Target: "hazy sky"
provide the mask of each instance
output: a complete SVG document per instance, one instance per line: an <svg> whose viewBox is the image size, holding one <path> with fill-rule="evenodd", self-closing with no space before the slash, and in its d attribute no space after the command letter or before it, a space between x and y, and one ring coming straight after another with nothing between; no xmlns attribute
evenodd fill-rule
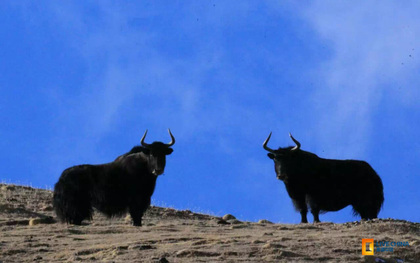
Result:
<svg viewBox="0 0 420 263"><path fill-rule="evenodd" d="M0 6L0 147L1 181L11 183L29 184L39 187L53 187L64 168L85 163L97 164L111 161L139 143L145 129L149 130L147 141L170 141L166 128L170 127L176 139L173 155L168 156L165 174L159 178L153 198L153 204L220 215L231 213L244 220L268 219L275 222L298 223L301 217L294 210L283 183L276 179L273 162L267 156L261 145L271 130L270 148L292 145L288 132L301 142L303 149L326 158L367 160L381 177L384 183L385 203L379 217L420 221L420 137L420 25L418 1L368 1L135 1L140 3L128 3L124 1L1 1ZM351 207L340 211L321 215L321 221L341 222L359 220L351 214Z"/></svg>

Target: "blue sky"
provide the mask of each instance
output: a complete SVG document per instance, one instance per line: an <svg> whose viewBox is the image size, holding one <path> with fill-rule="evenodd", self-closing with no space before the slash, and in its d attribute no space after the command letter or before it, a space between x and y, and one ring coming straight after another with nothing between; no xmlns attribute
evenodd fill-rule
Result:
<svg viewBox="0 0 420 263"><path fill-rule="evenodd" d="M417 15L420 5L417 1L396 2L292 1L144 1L138 3L114 1L8 1L0 3L0 137L1 181L28 184L39 187L53 187L64 168L85 163L97 164L109 162L138 144L145 129L149 129L147 141L169 141L167 127L171 129L177 141L172 155L168 156L165 174L159 178L153 200L154 204L221 215L231 213L244 220L268 219L275 222L298 223L301 217L293 208L284 186L275 176L273 162L267 156L261 144L272 130L271 148L292 145L288 131L303 144L301 148L326 158L367 160L383 179L386 201L379 216L419 221L420 125L420 20ZM321 221L345 222L359 220L347 209L322 215Z"/></svg>

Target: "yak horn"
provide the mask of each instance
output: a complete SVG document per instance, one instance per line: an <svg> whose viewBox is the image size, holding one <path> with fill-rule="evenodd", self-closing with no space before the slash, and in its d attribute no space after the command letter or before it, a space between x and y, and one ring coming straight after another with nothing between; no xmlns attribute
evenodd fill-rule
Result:
<svg viewBox="0 0 420 263"><path fill-rule="evenodd" d="M267 146L268 141L269 141L272 134L272 132L270 132L269 136L267 138L264 142L263 144L263 148L269 152L274 153L275 151Z"/></svg>
<svg viewBox="0 0 420 263"><path fill-rule="evenodd" d="M146 130L141 140L141 145L147 148L151 145L144 142L144 141L147 134L148 130Z"/></svg>
<svg viewBox="0 0 420 263"><path fill-rule="evenodd" d="M175 144L175 139L171 132L169 128L168 127L168 131L171 138L171 142L170 142L167 144L165 144L169 147Z"/></svg>
<svg viewBox="0 0 420 263"><path fill-rule="evenodd" d="M292 151L299 150L301 146L301 144L293 137L291 133L289 133L289 135L296 145L295 147L290 150Z"/></svg>

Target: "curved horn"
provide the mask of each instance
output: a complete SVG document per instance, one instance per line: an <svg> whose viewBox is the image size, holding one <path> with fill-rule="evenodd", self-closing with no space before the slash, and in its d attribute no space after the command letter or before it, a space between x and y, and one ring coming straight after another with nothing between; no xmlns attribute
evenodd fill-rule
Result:
<svg viewBox="0 0 420 263"><path fill-rule="evenodd" d="M141 145L147 148L151 145L144 142L144 141L147 134L148 130L146 130L141 140Z"/></svg>
<svg viewBox="0 0 420 263"><path fill-rule="evenodd" d="M289 135L296 145L295 147L290 150L292 151L299 150L301 146L301 144L293 137L291 133L289 133Z"/></svg>
<svg viewBox="0 0 420 263"><path fill-rule="evenodd" d="M272 133L271 131L270 133L266 140L265 140L263 144L263 148L268 151L268 152L275 153L275 151L267 146L267 144L271 137Z"/></svg>
<svg viewBox="0 0 420 263"><path fill-rule="evenodd" d="M175 139L171 132L169 128L168 127L168 131L171 138L171 142L170 142L167 144L165 144L169 147L175 144Z"/></svg>

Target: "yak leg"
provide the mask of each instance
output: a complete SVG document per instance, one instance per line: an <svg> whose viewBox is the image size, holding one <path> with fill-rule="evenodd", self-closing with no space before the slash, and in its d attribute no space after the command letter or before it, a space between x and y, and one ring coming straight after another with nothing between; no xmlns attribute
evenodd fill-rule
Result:
<svg viewBox="0 0 420 263"><path fill-rule="evenodd" d="M308 223L307 217L307 213L308 211L307 207L305 207L300 210L301 218L301 223Z"/></svg>
<svg viewBox="0 0 420 263"><path fill-rule="evenodd" d="M307 197L307 202L308 202L311 209L311 213L312 213L314 219L314 223L318 223L320 222L319 217L320 208L319 207L313 199L309 197Z"/></svg>
<svg viewBox="0 0 420 263"><path fill-rule="evenodd" d="M142 224L142 215L139 208L136 206L130 206L129 208L129 212L132 218L133 222L133 226L141 226Z"/></svg>
<svg viewBox="0 0 420 263"><path fill-rule="evenodd" d="M313 216L314 220L315 223L319 223L320 222L319 218L319 214L320 210L317 208L312 208L311 206L311 212Z"/></svg>
<svg viewBox="0 0 420 263"><path fill-rule="evenodd" d="M129 206L129 212L132 218L133 222L133 226L142 226L142 217L144 213L150 205L151 201L150 197L145 200L143 200L140 202L138 202L134 203Z"/></svg>
<svg viewBox="0 0 420 263"><path fill-rule="evenodd" d="M301 199L294 199L293 202L296 209L300 211L301 217L301 223L308 223L307 216L308 209L307 206L305 198L304 197Z"/></svg>
<svg viewBox="0 0 420 263"><path fill-rule="evenodd" d="M358 211L361 217L361 220L366 220L370 219L367 212L366 213L365 209L362 208L361 210L359 207L359 211Z"/></svg>

